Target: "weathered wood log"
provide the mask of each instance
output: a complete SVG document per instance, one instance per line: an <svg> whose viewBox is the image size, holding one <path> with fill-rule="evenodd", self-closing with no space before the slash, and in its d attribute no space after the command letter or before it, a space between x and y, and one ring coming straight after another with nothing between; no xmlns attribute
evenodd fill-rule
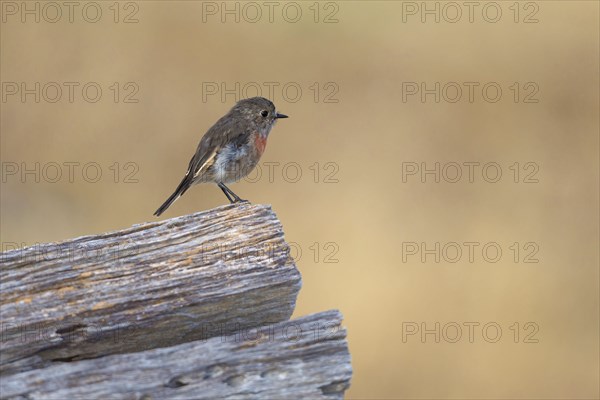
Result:
<svg viewBox="0 0 600 400"><path fill-rule="evenodd" d="M78 238L65 242L40 245L0 254L0 315L1 319L0 374L5 375L47 366L55 362L93 358L111 354L135 352L223 335L236 330L288 320L293 311L301 280L283 237L282 227L270 207L262 205L238 204L158 222L140 224L121 231Z"/></svg>
<svg viewBox="0 0 600 400"><path fill-rule="evenodd" d="M352 374L345 330L341 325L341 314L336 311L329 311L274 325L236 332L232 335L131 354L117 354L96 359L65 363L38 370L20 373L1 379L0 390L3 398L44 399L48 398L77 399L108 398L131 399L216 399L220 398L281 399L342 399Z"/></svg>

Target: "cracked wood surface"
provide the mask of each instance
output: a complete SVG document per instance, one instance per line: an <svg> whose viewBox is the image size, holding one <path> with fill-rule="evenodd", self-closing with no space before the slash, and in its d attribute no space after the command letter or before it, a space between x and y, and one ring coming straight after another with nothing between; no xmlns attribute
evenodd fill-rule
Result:
<svg viewBox="0 0 600 400"><path fill-rule="evenodd" d="M341 399L349 384L352 372L346 338L346 330L341 326L342 316L338 311L329 311L277 324L250 329L240 329L229 335L131 354L121 354L83 361L62 363L44 369L24 372L0 380L2 398L41 399L51 398L72 399L111 398L128 399L208 399L225 398L248 399Z"/></svg>
<svg viewBox="0 0 600 400"><path fill-rule="evenodd" d="M100 357L111 354L138 352L226 334L247 327L254 327L288 320L293 311L301 280L284 239L281 225L270 207L264 205L236 204L162 221L140 224L124 230L79 238L60 243L51 243L0 253L0 315L2 324L0 354L0 374L7 375L69 361ZM153 381L150 374L142 381ZM62 369L75 364L60 364ZM128 354L121 359L126 360L134 355Z"/></svg>

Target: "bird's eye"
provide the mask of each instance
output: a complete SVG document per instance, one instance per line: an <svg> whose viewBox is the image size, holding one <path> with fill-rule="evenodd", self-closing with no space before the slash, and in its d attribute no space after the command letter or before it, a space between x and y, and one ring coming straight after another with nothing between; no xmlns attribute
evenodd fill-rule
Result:
<svg viewBox="0 0 600 400"><path fill-rule="evenodd" d="M263 117L267 117L268 115L268 111L264 110L261 112L261 116Z"/></svg>

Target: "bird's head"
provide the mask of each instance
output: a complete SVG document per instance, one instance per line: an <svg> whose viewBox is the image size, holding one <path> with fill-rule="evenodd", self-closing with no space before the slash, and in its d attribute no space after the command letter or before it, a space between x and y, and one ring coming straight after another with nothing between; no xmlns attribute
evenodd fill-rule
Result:
<svg viewBox="0 0 600 400"><path fill-rule="evenodd" d="M288 116L277 112L274 103L267 99L262 97L255 97L241 100L232 108L231 113L257 125L261 128L265 128L270 129L278 119L288 118Z"/></svg>

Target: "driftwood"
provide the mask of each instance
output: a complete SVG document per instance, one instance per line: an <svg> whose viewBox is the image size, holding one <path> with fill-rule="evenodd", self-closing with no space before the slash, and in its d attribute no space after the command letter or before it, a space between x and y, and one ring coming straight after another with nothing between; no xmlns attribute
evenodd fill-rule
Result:
<svg viewBox="0 0 600 400"><path fill-rule="evenodd" d="M301 280L283 237L282 227L269 206L238 204L158 222L140 224L125 230L11 251L0 254L0 314L1 320L0 377L3 382L7 374L45 367L61 361L73 361L120 353L128 353L169 346L287 320L292 315Z"/></svg>
<svg viewBox="0 0 600 400"><path fill-rule="evenodd" d="M113 355L96 359L58 365L40 370L19 373L0 383L2 397L11 398L44 399L48 398L67 399L117 398L132 399L204 399L229 398L274 399L290 398L331 399L342 398L351 376L350 359L345 339L346 333L341 326L341 314L331 311L273 325L236 332L230 336L215 337L205 341L197 341L166 348L150 350L138 353Z"/></svg>

